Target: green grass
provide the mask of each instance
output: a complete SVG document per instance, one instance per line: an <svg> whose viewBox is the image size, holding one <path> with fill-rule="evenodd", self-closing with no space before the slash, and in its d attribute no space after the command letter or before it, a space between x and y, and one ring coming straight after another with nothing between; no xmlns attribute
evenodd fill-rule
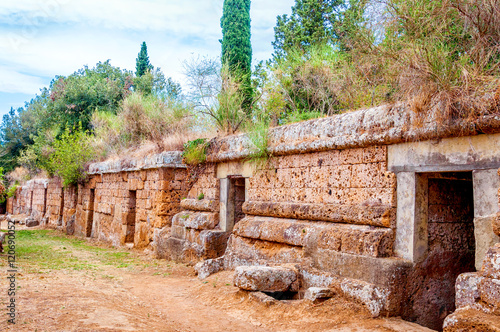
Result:
<svg viewBox="0 0 500 332"><path fill-rule="evenodd" d="M84 240L66 236L61 236L58 232L51 230L22 230L16 232L16 265L22 270L27 273L46 273L52 270L95 270L99 268L99 265L108 265L120 268L125 268L142 265L139 259L135 257L129 252L114 248L106 248L91 246ZM7 265L7 256L4 256L0 263L2 267Z"/></svg>

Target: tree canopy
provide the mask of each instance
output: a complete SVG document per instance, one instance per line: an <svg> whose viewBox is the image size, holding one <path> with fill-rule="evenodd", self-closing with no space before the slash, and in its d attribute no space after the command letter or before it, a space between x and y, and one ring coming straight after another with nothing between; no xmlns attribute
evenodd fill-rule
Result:
<svg viewBox="0 0 500 332"><path fill-rule="evenodd" d="M277 17L277 23L274 29L275 33L275 39L272 43L274 49L273 60L285 58L290 50L297 49L304 51L310 46L330 42L337 38L336 29L339 19L339 14L347 8L344 0L296 0L295 4L292 8L292 14L289 16L285 14Z"/></svg>

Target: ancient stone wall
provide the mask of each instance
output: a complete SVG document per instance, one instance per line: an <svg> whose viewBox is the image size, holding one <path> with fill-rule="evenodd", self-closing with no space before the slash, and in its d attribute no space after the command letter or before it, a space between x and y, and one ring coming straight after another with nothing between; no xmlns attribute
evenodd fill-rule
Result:
<svg viewBox="0 0 500 332"><path fill-rule="evenodd" d="M180 161L180 153L164 153L141 161L123 161L95 164L91 168L91 173L89 181L79 187L78 202L76 209L76 216L75 233L81 236L89 236L116 245L128 245L142 249L146 248L155 251L158 243L170 236L170 230L173 216L180 211L180 200L187 196L188 183L186 179L188 173L185 166Z"/></svg>
<svg viewBox="0 0 500 332"><path fill-rule="evenodd" d="M181 201L181 212L175 215L172 221L171 235L158 247L158 256L186 262L196 262L202 259L206 259L219 257L223 255L225 251L228 237L230 233L221 230L219 223L219 206L220 188L216 173L217 168L217 164L208 164L191 170L189 180L191 186L186 198Z"/></svg>
<svg viewBox="0 0 500 332"><path fill-rule="evenodd" d="M15 197L8 197L6 200L6 213L11 214L13 214L15 201Z"/></svg>
<svg viewBox="0 0 500 332"><path fill-rule="evenodd" d="M446 315L453 310L453 284L458 274L476 269L483 271L459 284L464 293L480 290L473 297L489 304L487 314L497 315L497 285L495 249L489 249L498 239L492 227L500 234L500 180L497 170L500 165L500 117L488 114L471 121L440 118L439 108L418 115L400 106L374 108L270 129L268 150L272 156L266 163L251 162L252 146L246 134L211 140L206 164L196 167L184 166L179 152L166 152L142 159L109 161L90 165L89 181L81 186L63 189L53 180L46 187L46 210L42 209L41 188L33 184L22 187L12 210L44 212L49 225L59 225L69 233L96 238L117 245L126 245L153 251L159 257L192 263L206 260L196 267L202 277L219 270L248 266L267 266L264 270L239 268L239 284L248 275L283 273L291 276L294 293L313 287L328 288L364 304L373 315L399 315L437 329ZM457 295L457 307L466 302L463 295ZM261 280L262 290L274 289ZM485 285L473 288L478 279Z"/></svg>
<svg viewBox="0 0 500 332"><path fill-rule="evenodd" d="M46 204L47 202L45 217L46 225L51 228L55 228L62 225L63 218L63 210L64 200L62 184L61 180L58 178L51 178L47 185L47 197Z"/></svg>

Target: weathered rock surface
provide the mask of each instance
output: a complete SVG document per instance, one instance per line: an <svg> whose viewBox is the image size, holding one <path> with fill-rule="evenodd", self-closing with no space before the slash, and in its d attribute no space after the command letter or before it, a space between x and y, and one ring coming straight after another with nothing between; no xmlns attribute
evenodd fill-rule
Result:
<svg viewBox="0 0 500 332"><path fill-rule="evenodd" d="M320 299L325 299L333 297L335 293L334 293L332 289L328 288L313 287L309 287L306 291L303 298L314 302Z"/></svg>
<svg viewBox="0 0 500 332"><path fill-rule="evenodd" d="M242 289L251 291L274 292L298 291L299 287L298 275L296 270L286 267L251 266L240 266L235 269L234 280L233 278L234 285Z"/></svg>
<svg viewBox="0 0 500 332"><path fill-rule="evenodd" d="M224 258L222 257L217 257L219 258L212 259L208 259L200 262L195 265L194 268L198 275L198 278L202 280L213 274L218 272L224 269Z"/></svg>
<svg viewBox="0 0 500 332"><path fill-rule="evenodd" d="M166 151L161 153L138 159L114 160L90 164L88 174L113 173L124 171L133 171L145 169L152 169L164 167L167 168L186 168L186 165L182 163L182 152L178 151Z"/></svg>
<svg viewBox="0 0 500 332"><path fill-rule="evenodd" d="M496 114L487 115L479 117L472 122L460 119L443 124L435 119L441 115L441 109L437 107L426 112L424 119L400 104L396 106L381 106L349 113L272 128L269 132L269 152L276 156L281 155L295 154L333 149L341 149L380 145L447 137L476 135L480 133L495 133L499 131L500 125L500 117ZM212 150L207 159L211 162L244 159L252 154L252 146L247 135L242 134L217 140L217 144L210 145Z"/></svg>
<svg viewBox="0 0 500 332"><path fill-rule="evenodd" d="M219 222L217 213L206 212L202 212L182 211L174 216L171 223L175 226L181 226L185 227L199 230L208 229L213 229L217 226Z"/></svg>
<svg viewBox="0 0 500 332"><path fill-rule="evenodd" d="M481 282L484 278L476 273L465 273L460 275L457 279L455 288L456 290L456 295L455 302L457 308L467 307L465 306L476 307L480 299L480 293L479 289Z"/></svg>
<svg viewBox="0 0 500 332"><path fill-rule="evenodd" d="M262 265L279 264L284 262L291 263L310 264L310 259L306 258L303 248L279 243L274 243L241 237L234 234L229 237L228 246L225 255L225 269L231 269L240 266Z"/></svg>
<svg viewBox="0 0 500 332"><path fill-rule="evenodd" d="M326 222L308 222L292 219L266 217L248 216L238 222L233 230L233 234L243 237L309 248L314 248L327 249L360 255L379 257L386 257L392 255L393 231L387 228L377 228L369 226L325 223Z"/></svg>
<svg viewBox="0 0 500 332"><path fill-rule="evenodd" d="M34 227L39 225L39 222L33 218L32 217L28 217L26 220L26 226L29 227Z"/></svg>
<svg viewBox="0 0 500 332"><path fill-rule="evenodd" d="M248 201L243 204L243 213L250 215L263 216L284 218L308 220L326 221L342 223L347 223L387 227L391 227L391 219L392 207L389 205L377 205L373 206L361 205L331 204L290 203L288 202L268 202Z"/></svg>
<svg viewBox="0 0 500 332"><path fill-rule="evenodd" d="M467 332L471 331L490 332L500 332L500 320L498 316L484 313L484 312L467 307L464 307L456 310L453 314L447 316L442 327L444 332Z"/></svg>
<svg viewBox="0 0 500 332"><path fill-rule="evenodd" d="M497 213L495 217L492 222L493 232L498 236L500 236L500 213Z"/></svg>
<svg viewBox="0 0 500 332"><path fill-rule="evenodd" d="M482 267L481 274L486 277L500 279L500 242L493 247L490 248L487 252Z"/></svg>
<svg viewBox="0 0 500 332"><path fill-rule="evenodd" d="M202 199L201 200L195 199L183 199L180 203L181 208L185 209L186 210L201 211L208 212L215 212L218 206L218 202L214 200Z"/></svg>

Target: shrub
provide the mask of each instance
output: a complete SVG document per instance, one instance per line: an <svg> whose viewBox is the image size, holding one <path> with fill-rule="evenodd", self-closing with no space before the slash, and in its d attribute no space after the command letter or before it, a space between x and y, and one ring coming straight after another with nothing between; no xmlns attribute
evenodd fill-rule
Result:
<svg viewBox="0 0 500 332"><path fill-rule="evenodd" d="M296 112L289 113L284 121L285 124L287 124L304 121L317 118L324 117L325 115L321 112L316 111L302 112L294 111Z"/></svg>
<svg viewBox="0 0 500 332"><path fill-rule="evenodd" d="M17 189L20 186L18 185L20 184L16 183L14 184L8 188L7 192L6 193L7 197L9 197L10 198L15 196Z"/></svg>
<svg viewBox="0 0 500 332"><path fill-rule="evenodd" d="M4 179L3 170L4 170L1 166L0 169L0 203L6 202L5 201L6 193L6 189L4 185Z"/></svg>
<svg viewBox="0 0 500 332"><path fill-rule="evenodd" d="M168 148L164 142L166 137L175 136L181 134L185 136L192 126L191 113L188 106L183 102L176 100L162 100L154 95L143 95L139 92L135 92L127 97L122 103L117 115L113 115L105 112L96 112L93 117L92 122L96 139L96 144L104 149L106 154L115 153L133 146L138 146L145 142L153 142L158 150L162 150Z"/></svg>
<svg viewBox="0 0 500 332"><path fill-rule="evenodd" d="M71 130L68 128L63 132L60 138L53 143L54 151L50 158L51 169L53 169L55 174L62 178L64 187L81 182L86 178L85 166L90 162L95 159L96 155L91 143L91 137L84 131L80 128Z"/></svg>
<svg viewBox="0 0 500 332"><path fill-rule="evenodd" d="M487 112L493 106L498 111L498 102L493 97L500 83L500 0L441 0L437 1L415 0L386 0L389 17L386 23L386 37L380 48L387 58L393 59L393 71L398 74L398 97L403 100L409 100L415 111L421 111L440 103L445 110L445 116L467 115L462 111Z"/></svg>
<svg viewBox="0 0 500 332"><path fill-rule="evenodd" d="M206 139L201 138L192 141L188 141L188 142L184 144L184 150L182 154L183 158L183 162L189 165L197 165L206 162L206 151L209 144Z"/></svg>
<svg viewBox="0 0 500 332"><path fill-rule="evenodd" d="M269 159L270 155L268 148L269 134L269 126L267 122L263 120L256 122L247 134L250 141L250 154L247 159L260 165L264 163Z"/></svg>

